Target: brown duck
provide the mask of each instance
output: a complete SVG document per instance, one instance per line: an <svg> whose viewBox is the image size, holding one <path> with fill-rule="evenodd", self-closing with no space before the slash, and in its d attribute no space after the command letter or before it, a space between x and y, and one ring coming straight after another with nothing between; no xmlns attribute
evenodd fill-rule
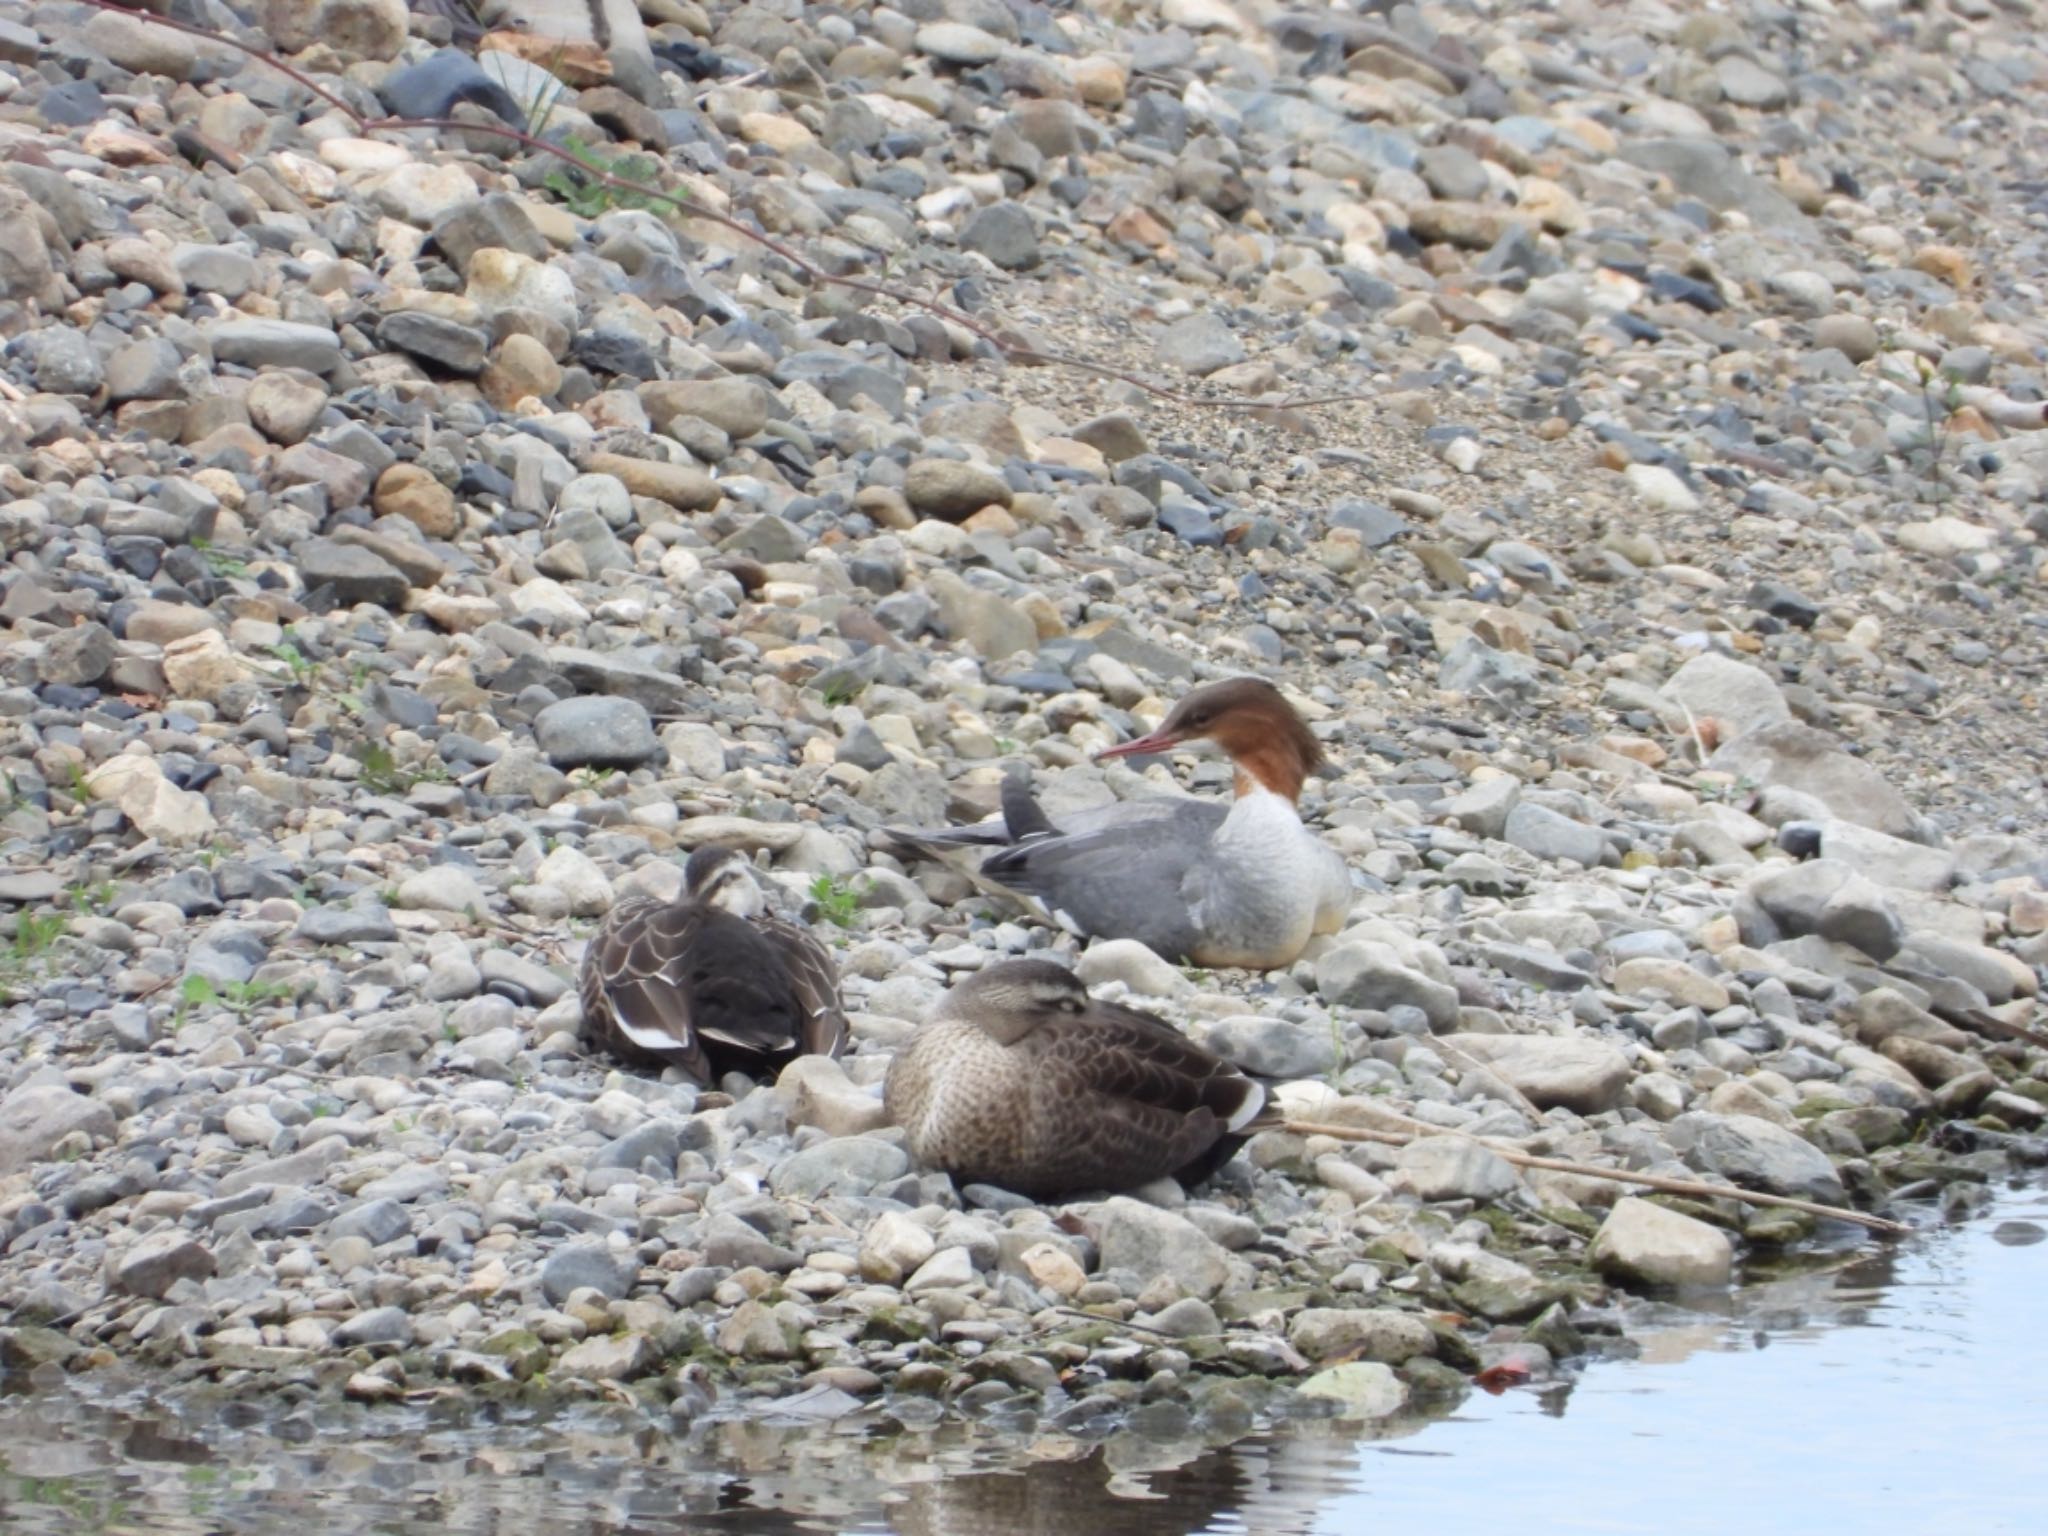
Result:
<svg viewBox="0 0 2048 1536"><path fill-rule="evenodd" d="M961 1183L986 1182L1038 1199L1136 1187L1168 1173L1191 1185L1211 1175L1238 1147L1241 1131L1264 1107L1265 1091L1236 1067L1195 1045L1169 1024L1149 1014L1092 998L1075 974L1048 960L1024 959L994 965L955 985L887 1074L884 1104L920 1161L950 1173Z"/></svg>
<svg viewBox="0 0 2048 1536"><path fill-rule="evenodd" d="M714 1085L719 1075L735 1069L756 1077L772 1073L800 1054L839 1055L848 1036L835 966L827 950L805 929L771 915L745 856L732 848L701 848L685 864L685 891L678 902L633 897L615 906L588 947L579 977L585 1034L621 1059L643 1066L678 1066L699 1084Z"/></svg>

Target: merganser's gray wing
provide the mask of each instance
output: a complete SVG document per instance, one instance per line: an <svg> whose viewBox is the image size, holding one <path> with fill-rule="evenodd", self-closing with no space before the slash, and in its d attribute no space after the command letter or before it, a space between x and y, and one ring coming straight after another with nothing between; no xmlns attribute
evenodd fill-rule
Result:
<svg viewBox="0 0 2048 1536"><path fill-rule="evenodd" d="M1035 836L994 852L981 862L983 877L1037 899L1061 924L1082 937L1137 939L1168 960L1183 958L1197 938L1181 885L1190 868L1203 859L1228 813L1227 805L1164 795L1075 814L1053 834Z"/></svg>

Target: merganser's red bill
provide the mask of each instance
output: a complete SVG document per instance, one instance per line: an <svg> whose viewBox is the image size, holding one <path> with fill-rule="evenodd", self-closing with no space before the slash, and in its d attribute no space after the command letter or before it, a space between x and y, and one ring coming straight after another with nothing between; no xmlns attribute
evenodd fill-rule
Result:
<svg viewBox="0 0 2048 1536"><path fill-rule="evenodd" d="M1178 734L1160 730L1131 741L1104 749L1094 754L1094 761L1163 753L1181 744L1185 738Z"/></svg>

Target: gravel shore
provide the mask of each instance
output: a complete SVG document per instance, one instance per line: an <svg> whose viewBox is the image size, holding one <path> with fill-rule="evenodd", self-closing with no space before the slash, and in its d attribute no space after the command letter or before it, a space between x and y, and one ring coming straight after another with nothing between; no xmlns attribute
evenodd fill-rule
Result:
<svg viewBox="0 0 2048 1536"><path fill-rule="evenodd" d="M449 49L447 19L388 0L267 0L255 21L203 0L180 13L275 48L364 118L510 112L626 180L675 189L681 214L477 130L372 131L261 59L133 17L55 2L0 10L0 922L12 921L0 1035L0 1367L138 1365L240 1391L588 1393L685 1421L723 1394L809 1394L819 1417L883 1394L1087 1426L1145 1412L1229 1424L1278 1391L1378 1418L1494 1367L1538 1376L1617 1333L1621 1294L1713 1291L1840 1228L1787 1209L1636 1192L1501 1153L1702 1179L1925 1222L2048 1154L2048 1053L2031 1043L2048 935L2041 703L2048 623L2048 7L2026 3L1286 7L1219 0L920 0L895 7L647 1L613 48ZM940 866L899 862L878 832L990 814L1007 763L1028 762L1050 813L1170 789L1227 795L1228 767L1093 765L1195 682L1244 671L1286 687L1336 763L1303 804L1361 884L1349 927L1272 975L1178 969L1132 943L1076 945ZM1027 951L1070 957L1098 993L1156 1011L1261 1077L1296 1119L1343 1128L1464 1132L1396 1146L1266 1131L1213 1182L1046 1207L917 1168L879 1104L886 1066L951 978ZM686 851L710 842L756 852L773 900L836 945L854 1034L847 1057L708 1092L615 1069L581 1041L574 971L594 924L623 895L676 891ZM880 280L945 313L817 280Z"/></svg>

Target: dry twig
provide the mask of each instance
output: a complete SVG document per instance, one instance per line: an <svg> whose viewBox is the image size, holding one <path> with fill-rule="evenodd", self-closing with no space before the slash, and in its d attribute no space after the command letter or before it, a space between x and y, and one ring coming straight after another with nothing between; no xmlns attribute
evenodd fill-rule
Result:
<svg viewBox="0 0 2048 1536"><path fill-rule="evenodd" d="M1629 1184L1695 1198L1728 1198L1752 1204L1781 1207L1860 1225L1886 1235L1908 1235L1912 1229L1903 1223L1842 1207L1700 1181L1630 1171L1528 1154L1490 1138L1466 1136L1513 1165ZM1277 1127L1294 1134L1404 1147L1432 1135L1465 1135L1460 1132L1434 1127L1420 1127L1414 1131L1377 1130L1287 1119Z"/></svg>

